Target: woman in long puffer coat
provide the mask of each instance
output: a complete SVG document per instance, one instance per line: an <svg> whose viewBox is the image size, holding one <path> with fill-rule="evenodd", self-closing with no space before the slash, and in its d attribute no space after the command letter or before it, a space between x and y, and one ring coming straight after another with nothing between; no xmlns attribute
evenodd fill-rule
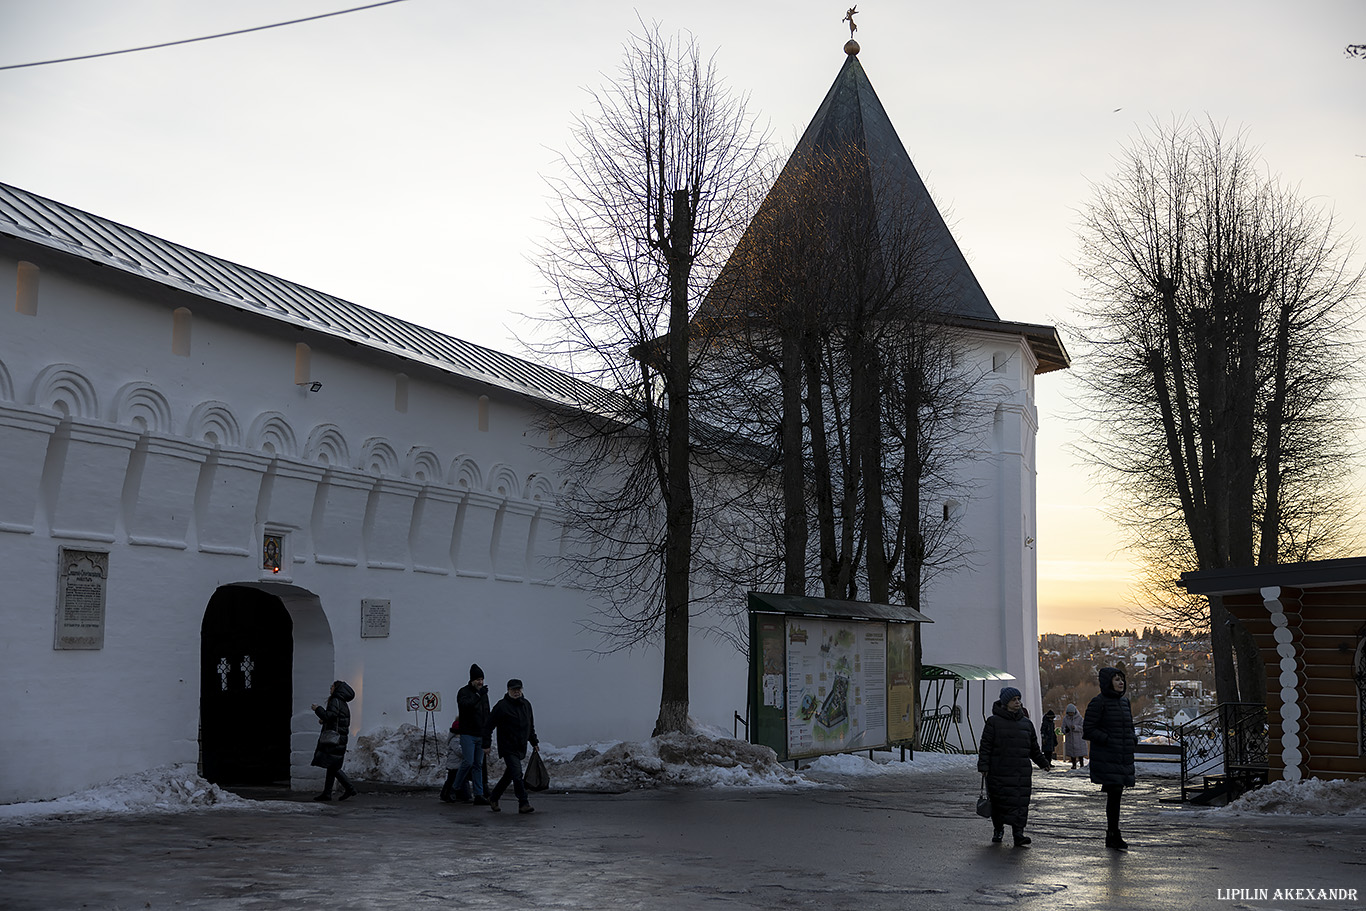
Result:
<svg viewBox="0 0 1366 911"><path fill-rule="evenodd" d="M1032 789L1031 761L1043 769L1050 769L1050 762L1040 749L1035 728L1022 707L1020 690L1007 686L1002 689L990 717L986 719L979 747L978 770L984 775L987 792L991 799L994 843L1002 842L1005 824L1011 825L1015 847L1023 847L1031 844L1031 839L1024 835Z"/></svg>
<svg viewBox="0 0 1366 911"><path fill-rule="evenodd" d="M325 769L326 773L323 791L313 799L321 801L330 801L334 782L340 782L344 789L339 799L345 800L355 795L356 791L350 779L342 770L349 734L350 714L348 704L355 696L354 690L346 682L338 680L331 685L330 692L325 708L313 703L312 708L318 717L322 727L311 765ZM335 739L325 736L334 732L338 735Z"/></svg>
<svg viewBox="0 0 1366 911"><path fill-rule="evenodd" d="M1123 671L1108 666L1100 670L1098 675L1101 692L1088 705L1084 719L1084 736L1091 744L1091 781L1100 785L1107 798L1107 823L1106 846L1116 850L1125 850L1129 846L1121 837L1119 825L1120 802L1123 789L1135 785L1134 755L1137 742L1129 700L1126 694L1127 682Z"/></svg>
<svg viewBox="0 0 1366 911"><path fill-rule="evenodd" d="M1084 768L1086 763L1087 747L1083 735L1083 720L1075 704L1068 703L1061 725L1061 729L1064 736L1064 755L1070 760L1072 769L1076 769L1079 763Z"/></svg>

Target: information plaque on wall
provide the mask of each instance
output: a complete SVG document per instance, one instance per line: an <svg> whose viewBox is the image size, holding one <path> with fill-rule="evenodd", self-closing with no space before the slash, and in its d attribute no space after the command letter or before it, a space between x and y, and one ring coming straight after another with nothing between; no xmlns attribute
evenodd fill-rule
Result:
<svg viewBox="0 0 1366 911"><path fill-rule="evenodd" d="M361 638L384 638L389 636L391 607L389 599L363 599L361 603Z"/></svg>
<svg viewBox="0 0 1366 911"><path fill-rule="evenodd" d="M104 640L106 593L110 555L106 552L80 550L61 547L59 551L59 575L56 605L54 649L102 649Z"/></svg>

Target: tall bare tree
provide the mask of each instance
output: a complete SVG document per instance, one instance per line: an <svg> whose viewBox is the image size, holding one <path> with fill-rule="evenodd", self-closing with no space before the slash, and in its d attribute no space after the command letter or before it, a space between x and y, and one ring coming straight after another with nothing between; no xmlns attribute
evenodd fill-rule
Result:
<svg viewBox="0 0 1366 911"><path fill-rule="evenodd" d="M619 394L597 419L560 423L561 454L585 481L565 502L595 543L582 554L591 582L607 597L608 631L619 645L663 638L663 677L656 733L688 729L688 655L691 609L690 570L694 547L695 504L690 457L693 367L688 328L695 305L720 266L719 242L734 236L763 143L742 101L728 92L692 37L664 37L658 25L644 27L629 43L617 79L594 94L593 109L574 122L572 149L561 157L565 175L551 182L556 195L553 238L543 252L542 269L555 291L557 340L549 349L569 369Z"/></svg>
<svg viewBox="0 0 1366 911"><path fill-rule="evenodd" d="M1096 186L1082 221L1082 264L1088 300L1078 332L1086 346L1079 371L1093 428L1084 451L1124 496L1120 520L1149 570L1148 593L1159 606L1149 615L1168 625L1201 609L1172 583L1180 571L1255 566L1334 555L1351 540L1346 470L1354 453L1352 399L1357 353L1353 328L1363 276L1331 213L1319 210L1266 171L1242 135L1229 135L1215 124L1157 123L1126 149L1115 176ZM1255 645L1217 599L1208 604L1219 699L1258 699L1265 693Z"/></svg>

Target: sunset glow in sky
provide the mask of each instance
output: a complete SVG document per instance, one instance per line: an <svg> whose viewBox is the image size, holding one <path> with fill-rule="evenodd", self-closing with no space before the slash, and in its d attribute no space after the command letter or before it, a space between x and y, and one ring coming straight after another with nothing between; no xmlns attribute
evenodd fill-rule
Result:
<svg viewBox="0 0 1366 911"><path fill-rule="evenodd" d="M407 0L376 9L208 42L86 61L0 71L0 180L166 238L485 345L521 354L513 335L528 331L522 316L543 311L546 288L530 257L546 231L547 187L572 119L615 71L637 18L693 33L785 153L809 121L844 61L846 0L614 2ZM1366 43L1366 5L1357 0L1100 3L1087 0L914 3L871 0L859 4L860 61L993 305L1004 320L1066 325L1082 287L1075 269L1077 215L1123 145L1154 118L1209 117L1233 130L1243 127L1270 167L1337 214L1349 235L1361 240L1366 222L1366 61L1346 58L1345 45ZM1038 539L1040 632L1081 632L1142 624L1123 614L1134 574L1108 516L1112 505L1069 449L1079 428L1066 419L1074 379L1055 372L1038 378ZM296 19L363 4L345 0L0 0L0 66L146 45Z"/></svg>

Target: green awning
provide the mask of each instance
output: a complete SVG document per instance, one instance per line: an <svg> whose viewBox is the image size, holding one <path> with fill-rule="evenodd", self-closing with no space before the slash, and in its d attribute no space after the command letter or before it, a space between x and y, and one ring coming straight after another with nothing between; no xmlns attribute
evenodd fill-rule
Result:
<svg viewBox="0 0 1366 911"><path fill-rule="evenodd" d="M921 680L941 679L986 680L1016 680L1015 676L1003 670L985 665L956 663L935 665L922 663Z"/></svg>

